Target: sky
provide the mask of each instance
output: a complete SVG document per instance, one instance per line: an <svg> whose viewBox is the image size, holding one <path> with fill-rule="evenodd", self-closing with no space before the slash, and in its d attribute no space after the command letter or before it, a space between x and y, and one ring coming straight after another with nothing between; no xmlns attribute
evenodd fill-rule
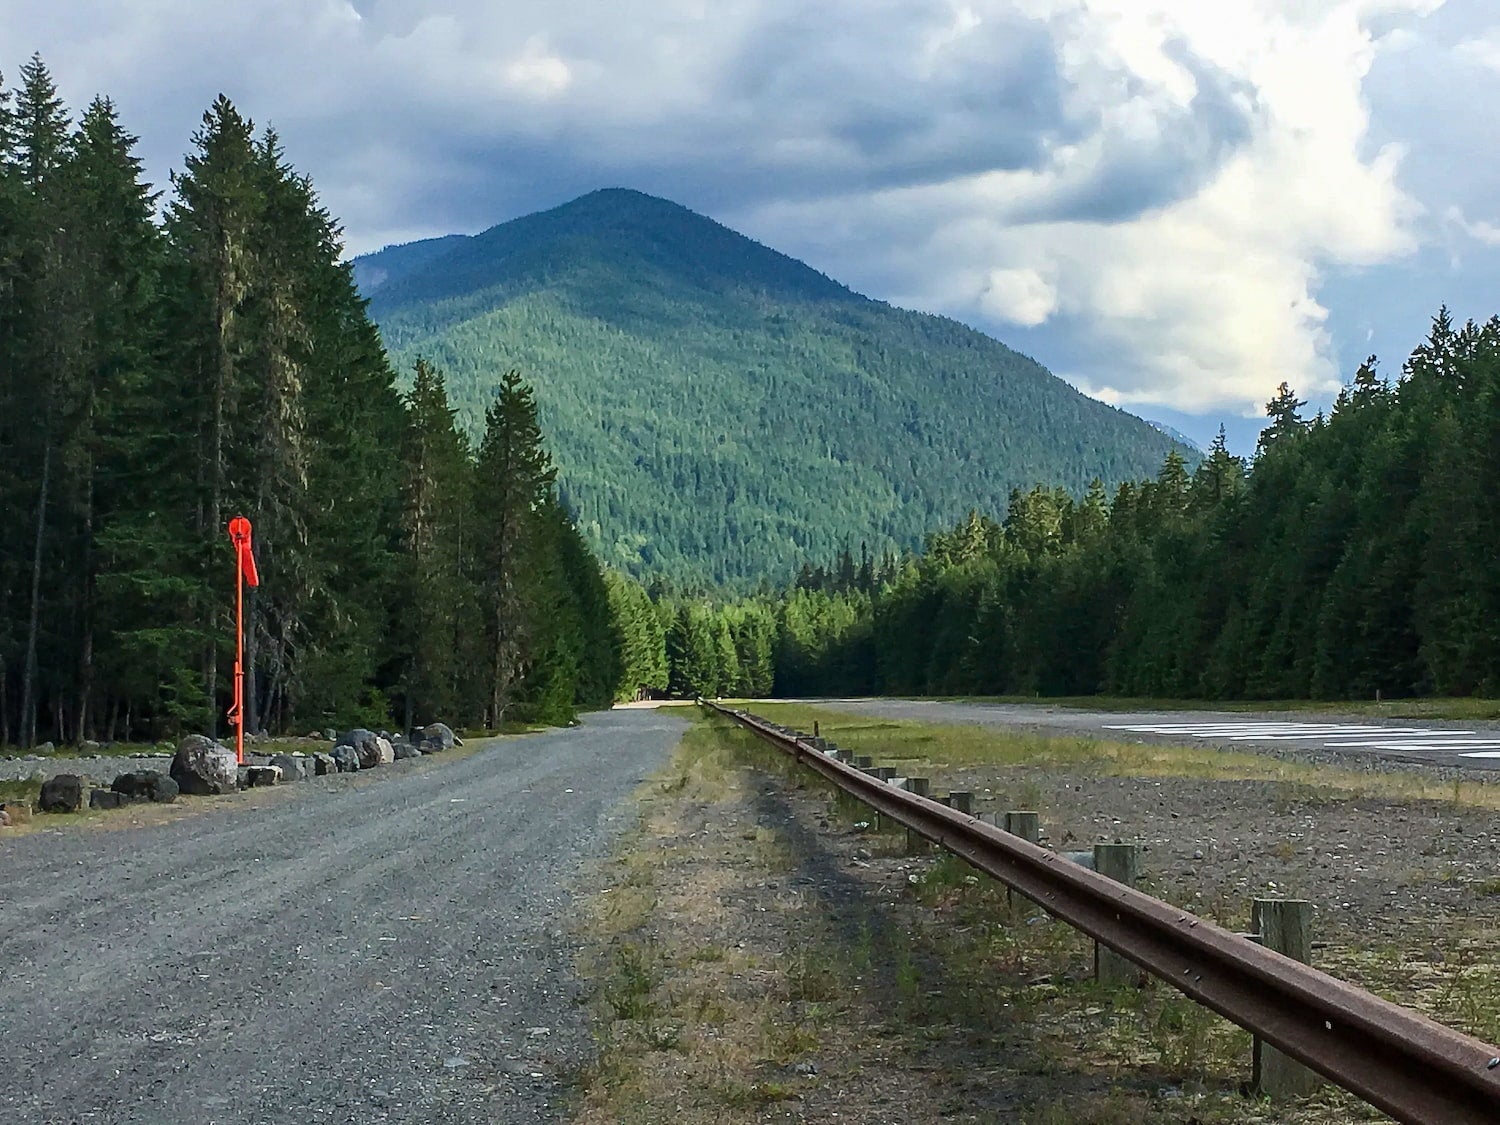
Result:
<svg viewBox="0 0 1500 1125"><path fill-rule="evenodd" d="M781 0L106 0L0 0L0 75L11 86L22 61L39 51L75 111L98 93L112 97L156 184L178 168L203 111L221 91L259 125L270 125L344 227L350 254L444 233L469 233L602 187L630 187L672 199L805 261L866 295L962 320L1033 356L1085 392L1177 428L1205 446L1222 423L1236 452L1252 451L1263 405L1283 380L1319 409L1372 353L1392 378L1444 303L1460 320L1500 314L1500 203L1494 157L1500 149L1500 7L1491 0Z"/></svg>

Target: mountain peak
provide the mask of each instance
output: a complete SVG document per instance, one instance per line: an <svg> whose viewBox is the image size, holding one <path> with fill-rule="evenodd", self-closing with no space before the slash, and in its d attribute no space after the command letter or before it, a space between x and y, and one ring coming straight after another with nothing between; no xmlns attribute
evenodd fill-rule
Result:
<svg viewBox="0 0 1500 1125"><path fill-rule="evenodd" d="M601 271L649 287L688 285L695 290L761 292L798 300L861 301L856 294L805 264L769 248L675 202L629 188L613 187L596 190L552 209L505 222L471 237L434 240L386 249L356 260L356 274L376 308L415 300L438 301L494 290L493 297L513 297L525 291L579 287L572 283L583 277L587 291L596 291Z"/></svg>

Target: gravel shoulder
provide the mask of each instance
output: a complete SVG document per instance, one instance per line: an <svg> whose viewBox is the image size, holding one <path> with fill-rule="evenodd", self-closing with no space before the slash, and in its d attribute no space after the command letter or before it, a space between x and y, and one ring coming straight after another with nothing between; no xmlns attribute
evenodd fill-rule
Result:
<svg viewBox="0 0 1500 1125"><path fill-rule="evenodd" d="M662 762L686 725L666 711L621 711L588 716L581 728L492 742L468 757L273 790L252 806L232 797L208 814L111 831L56 827L0 839L0 1014L8 1033L0 1061L0 1119L42 1122L535 1122L555 1120L591 1044L577 1005L568 923L573 879L636 817L624 802L643 777Z"/></svg>

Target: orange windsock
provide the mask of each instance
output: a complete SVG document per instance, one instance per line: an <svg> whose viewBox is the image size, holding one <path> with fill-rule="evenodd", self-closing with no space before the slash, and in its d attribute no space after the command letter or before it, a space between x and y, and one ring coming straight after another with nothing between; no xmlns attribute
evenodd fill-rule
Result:
<svg viewBox="0 0 1500 1125"><path fill-rule="evenodd" d="M243 517L236 517L228 524L228 532L236 548L240 571L246 583L252 587L258 587L259 581L252 546L252 526L249 520Z"/></svg>

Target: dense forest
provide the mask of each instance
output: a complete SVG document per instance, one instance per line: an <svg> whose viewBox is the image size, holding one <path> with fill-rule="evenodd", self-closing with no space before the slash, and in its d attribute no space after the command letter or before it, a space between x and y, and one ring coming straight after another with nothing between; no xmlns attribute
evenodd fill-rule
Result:
<svg viewBox="0 0 1500 1125"><path fill-rule="evenodd" d="M356 273L386 342L405 370L420 356L444 368L459 416L478 430L496 366L517 365L531 374L567 503L604 562L643 579L749 588L789 573L803 558L829 558L846 544L864 542L877 553L914 551L928 531L951 523L971 507L1000 509L1011 489L1041 480L1080 492L1096 477L1110 487L1155 471L1174 442L1140 419L1082 395L1032 360L959 323L871 301L792 259L673 203L632 191L608 189L470 237L450 237L391 249L356 260Z"/></svg>
<svg viewBox="0 0 1500 1125"><path fill-rule="evenodd" d="M111 102L99 98L73 120L38 58L0 98L0 504L12 519L0 546L0 744L142 738L220 727L228 698L235 556L224 527L237 514L254 521L260 586L250 594L250 729L568 720L576 710L639 694L1115 694L1221 698L1327 698L1500 692L1500 319L1456 326L1444 311L1393 382L1367 360L1328 412L1311 418L1285 383L1268 405L1269 422L1248 464L1218 443L1193 463L1158 434L1159 471L1112 487L1068 475L1103 455L1079 429L1064 472L1008 494L993 519L975 508L909 552L847 476L821 537L804 534L774 491L828 476L776 446L736 450L730 429L703 424L714 453L692 452L642 500L681 512L711 496L723 536L770 535L778 545L724 566L737 579L790 545L804 548L783 592L744 593L680 580L684 560L729 547L713 534L672 540L665 525L637 528L631 563L653 572L649 586L595 558L629 522L622 507L596 508L581 481L552 463L540 387L578 359L562 340L533 355L532 385L496 350L466 357L467 402L489 389L471 422L436 364L417 358L400 380L341 252L341 232L269 130L258 131L222 96L208 110L168 194L152 190ZM848 369L871 382L853 396L875 417L895 402L893 323L906 324L910 356L941 345L943 328L856 298L843 312ZM699 423L730 407L771 435L793 426L800 399L766 352L761 387L737 404L702 395ZM922 438L911 471L964 488L949 433L913 402L903 427ZM750 274L836 302L846 290L761 247ZM601 449L641 457L620 427L648 423L650 395L604 426ZM874 439L821 424L814 461ZM1040 476L1048 467L1017 445L984 457ZM930 523L937 501L898 489L889 503ZM1009 408L1056 410L1045 385L1029 400L1021 382ZM739 328L710 321L697 339L724 348ZM748 496L729 466L740 462L763 474ZM821 555L814 548L854 520L868 523ZM453 250L449 242L402 249L413 260ZM1118 471L1153 445L1108 454ZM963 378L996 377L987 352ZM807 326L788 321L777 330L808 345Z"/></svg>
<svg viewBox="0 0 1500 1125"><path fill-rule="evenodd" d="M1500 318L1456 327L1444 310L1393 384L1380 376L1373 357L1361 366L1326 416L1305 417L1304 406L1284 383L1268 406L1269 421L1250 465L1228 453L1221 438L1194 470L1172 453L1154 478L1122 485L1110 495L1097 484L1078 497L1053 486L1014 493L1002 521L971 513L948 531L929 536L921 554L882 574L843 556L834 567L806 569L783 598L723 609L731 623L759 611L775 619L774 688L785 696L836 693L1088 695L1273 699L1500 694ZM747 678L726 658L696 684L705 691Z"/></svg>
<svg viewBox="0 0 1500 1125"><path fill-rule="evenodd" d="M230 688L234 554L224 527L237 514L253 520L260 585L249 600L249 729L425 722L488 726L512 718L567 719L575 706L606 705L622 686L623 646L604 575L562 506L527 384L497 368L472 447L433 368L418 367L404 396L341 253L340 232L306 180L287 164L274 131L259 132L222 96L206 113L168 196L145 184L131 137L108 99L96 99L73 121L40 59L30 60L15 91L0 93L0 507L10 518L0 545L0 743L160 737L183 729L220 730Z"/></svg>

